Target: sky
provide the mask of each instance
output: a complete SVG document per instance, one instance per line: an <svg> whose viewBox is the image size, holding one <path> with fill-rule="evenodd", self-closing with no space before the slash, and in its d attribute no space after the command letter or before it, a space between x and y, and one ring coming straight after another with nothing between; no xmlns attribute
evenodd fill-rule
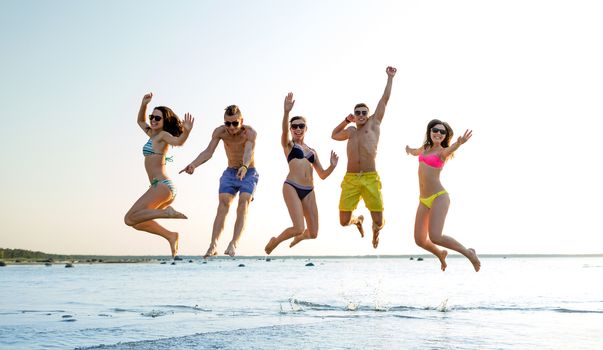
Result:
<svg viewBox="0 0 603 350"><path fill-rule="evenodd" d="M180 233L180 255L203 255L207 249L218 201L218 180L227 163L222 145L193 175L177 174L207 146L213 130L222 123L224 106L238 104L246 122L258 132L254 159L260 178L238 255L262 255L266 242L291 224L282 195L282 184L289 170L279 142L283 100L290 90L297 99L292 114L308 118L307 141L326 166L331 149L340 155L339 165L327 180L314 179L320 219L318 239L304 242L292 249L282 243L272 255L378 255L427 253L414 244L413 233L418 197L417 158L405 155L404 146L418 147L422 143L428 121L435 118L449 122L458 137L468 128L474 135L445 166L440 179L452 198L444 232L483 254L544 253L575 254L603 253L603 230L598 220L603 195L599 157L603 83L603 4L597 1L292 1L55 1L5 0L0 3L0 90L3 159L0 174L0 247L28 249L60 254L169 255L168 243L159 237L126 227L122 217L148 187L141 149L147 138L135 123L142 96L149 91L155 94L150 106L168 105L179 115L189 112L196 118L194 127L185 145L169 149L175 160L166 169L179 191L173 206L188 216L189 220L160 220L169 229ZM345 143L330 139L332 129L361 101L374 110L386 84L386 66L398 68L383 122L376 166L382 181L386 224L376 251L369 237L361 239L354 227L340 227L338 216L339 187L346 170ZM236 215L232 206L218 248L222 254L230 240ZM356 214L370 215L362 201Z"/></svg>

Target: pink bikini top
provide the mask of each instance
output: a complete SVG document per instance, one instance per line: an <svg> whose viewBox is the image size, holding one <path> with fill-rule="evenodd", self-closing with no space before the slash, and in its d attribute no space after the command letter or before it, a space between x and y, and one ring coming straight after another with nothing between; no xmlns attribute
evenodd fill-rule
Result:
<svg viewBox="0 0 603 350"><path fill-rule="evenodd" d="M444 164L444 160L443 162L438 155L434 154L429 154L424 156L422 152L419 156L419 162L422 162L427 165L436 168L443 168Z"/></svg>

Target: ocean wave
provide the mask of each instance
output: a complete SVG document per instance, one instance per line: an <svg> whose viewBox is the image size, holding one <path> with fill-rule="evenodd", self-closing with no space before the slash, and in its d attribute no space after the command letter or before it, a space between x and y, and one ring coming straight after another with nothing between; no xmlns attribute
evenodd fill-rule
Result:
<svg viewBox="0 0 603 350"><path fill-rule="evenodd" d="M579 313L586 313L603 314L603 310L585 309L580 309L552 306L535 307L511 306L476 306L448 305L447 299L437 306L427 306L395 305L391 306L376 304L370 305L370 304L350 303L343 305L332 305L296 299L290 299L289 302L292 307L293 311L344 311L348 312L352 311L369 312L401 312L434 311L444 312L461 311L486 311L539 312Z"/></svg>
<svg viewBox="0 0 603 350"><path fill-rule="evenodd" d="M162 308L172 309L180 311L202 312L210 312L213 310L209 309L206 309L202 308L197 305L193 306L185 305L158 305L155 307Z"/></svg>

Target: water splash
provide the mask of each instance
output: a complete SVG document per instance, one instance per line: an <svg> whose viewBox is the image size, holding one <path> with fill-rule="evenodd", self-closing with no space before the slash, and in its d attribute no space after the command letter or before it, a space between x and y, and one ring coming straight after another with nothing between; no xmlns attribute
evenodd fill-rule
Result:
<svg viewBox="0 0 603 350"><path fill-rule="evenodd" d="M436 309L437 311L442 312L447 312L451 309L449 309L447 304L448 302L448 298L447 298L443 300Z"/></svg>
<svg viewBox="0 0 603 350"><path fill-rule="evenodd" d="M345 309L347 311L357 311L358 307L359 307L359 303L354 303L356 302L349 301L346 306Z"/></svg>

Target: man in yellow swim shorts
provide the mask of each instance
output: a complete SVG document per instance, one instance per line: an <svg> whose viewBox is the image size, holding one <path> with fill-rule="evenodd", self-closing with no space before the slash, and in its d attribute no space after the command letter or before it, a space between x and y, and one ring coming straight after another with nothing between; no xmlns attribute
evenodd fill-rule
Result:
<svg viewBox="0 0 603 350"><path fill-rule="evenodd" d="M365 218L361 215L357 217L352 215L362 197L372 216L373 247L377 248L379 241L379 232L384 227L383 210L383 203L381 191L381 182L376 169L375 161L380 133L380 127L391 92L393 79L396 73L396 68L387 66L386 71L388 77L386 86L383 95L378 104L375 113L369 116L369 107L363 103L357 104L354 109L354 114L350 114L332 131L332 139L340 141L347 141L347 171L341 185L342 190L339 204L340 214L340 222L342 226L356 225L362 237L364 237L364 231L362 225ZM347 126L354 121L355 126Z"/></svg>

